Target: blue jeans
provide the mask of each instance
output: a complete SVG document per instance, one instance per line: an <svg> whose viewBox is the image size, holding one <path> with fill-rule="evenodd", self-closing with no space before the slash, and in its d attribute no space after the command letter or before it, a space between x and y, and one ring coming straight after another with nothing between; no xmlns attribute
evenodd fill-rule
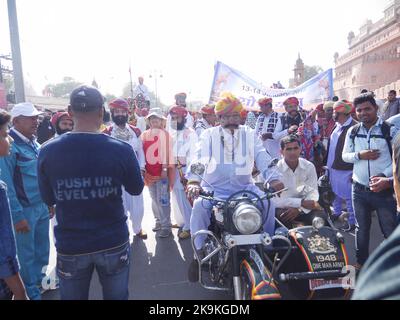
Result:
<svg viewBox="0 0 400 320"><path fill-rule="evenodd" d="M163 189L162 191L163 186L162 185L164 181L160 180L149 186L148 187L149 191L152 201L152 208L156 223L156 224L160 224L162 229L166 229L171 230L171 213L170 194L169 190L164 194L165 198L165 204L162 203ZM168 189L168 179L166 183Z"/></svg>
<svg viewBox="0 0 400 320"><path fill-rule="evenodd" d="M78 255L65 255L57 254L57 274L59 278L60 292L61 300L88 300L89 294L90 282L95 267L98 273L103 292L103 299L108 300L127 300L129 296L128 286L129 278L130 256L130 246L128 242L119 247L93 253Z"/></svg>
<svg viewBox="0 0 400 320"><path fill-rule="evenodd" d="M393 196L392 190L376 193L364 190L357 185L353 185L352 190L352 194L353 206L356 218L356 252L357 262L362 265L365 263L369 255L370 230L371 226L371 217L372 211L376 210L381 230L385 238L388 238L397 226L396 207L396 202Z"/></svg>
<svg viewBox="0 0 400 320"><path fill-rule="evenodd" d="M16 246L9 204L6 192L6 185L0 180L0 279L7 278L14 275L19 272L19 265L17 259Z"/></svg>

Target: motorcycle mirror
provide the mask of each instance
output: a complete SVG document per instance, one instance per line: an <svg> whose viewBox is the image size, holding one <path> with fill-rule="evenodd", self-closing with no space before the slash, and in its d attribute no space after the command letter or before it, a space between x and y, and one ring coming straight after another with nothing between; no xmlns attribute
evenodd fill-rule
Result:
<svg viewBox="0 0 400 320"><path fill-rule="evenodd" d="M204 174L205 170L205 166L204 165L200 163L195 163L197 164L192 164L190 169L191 171L191 173L195 174L200 176Z"/></svg>

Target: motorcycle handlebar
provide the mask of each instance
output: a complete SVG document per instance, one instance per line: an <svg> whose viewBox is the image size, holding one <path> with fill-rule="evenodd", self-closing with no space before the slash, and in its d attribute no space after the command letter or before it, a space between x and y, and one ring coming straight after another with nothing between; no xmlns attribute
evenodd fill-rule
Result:
<svg viewBox="0 0 400 320"><path fill-rule="evenodd" d="M214 191L207 192L207 191L202 190L199 192L199 196L205 197L209 198L210 196L211 198L214 197Z"/></svg>
<svg viewBox="0 0 400 320"><path fill-rule="evenodd" d="M199 196L205 199L210 200L214 200L218 201L225 202L224 200L218 199L214 197L214 191L206 191L202 190L199 192ZM274 192L266 192L266 194L259 199L263 200L267 199L268 200L274 197L287 190L289 189L285 188L284 189ZM250 199L252 201L256 199Z"/></svg>

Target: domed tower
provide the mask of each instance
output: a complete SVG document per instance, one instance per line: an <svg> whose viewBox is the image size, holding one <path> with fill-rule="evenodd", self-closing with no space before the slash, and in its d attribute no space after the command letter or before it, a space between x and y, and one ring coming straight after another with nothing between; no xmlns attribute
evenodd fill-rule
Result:
<svg viewBox="0 0 400 320"><path fill-rule="evenodd" d="M304 83L305 75L305 67L304 63L300 57L300 52L298 55L298 58L295 65L294 72L294 86L296 87Z"/></svg>

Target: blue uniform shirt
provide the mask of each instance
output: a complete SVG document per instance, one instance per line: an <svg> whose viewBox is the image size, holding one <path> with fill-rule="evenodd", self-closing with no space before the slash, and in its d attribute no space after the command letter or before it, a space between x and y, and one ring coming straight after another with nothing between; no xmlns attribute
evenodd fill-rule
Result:
<svg viewBox="0 0 400 320"><path fill-rule="evenodd" d="M15 224L25 219L23 212L24 208L33 206L42 203L41 195L38 188L37 169L37 159L40 146L35 140L30 141L26 138L23 139L14 129L10 129L10 135L14 140L11 147L9 156L0 158L0 179L4 181L7 185L7 191L10 202L11 211L14 225Z"/></svg>

